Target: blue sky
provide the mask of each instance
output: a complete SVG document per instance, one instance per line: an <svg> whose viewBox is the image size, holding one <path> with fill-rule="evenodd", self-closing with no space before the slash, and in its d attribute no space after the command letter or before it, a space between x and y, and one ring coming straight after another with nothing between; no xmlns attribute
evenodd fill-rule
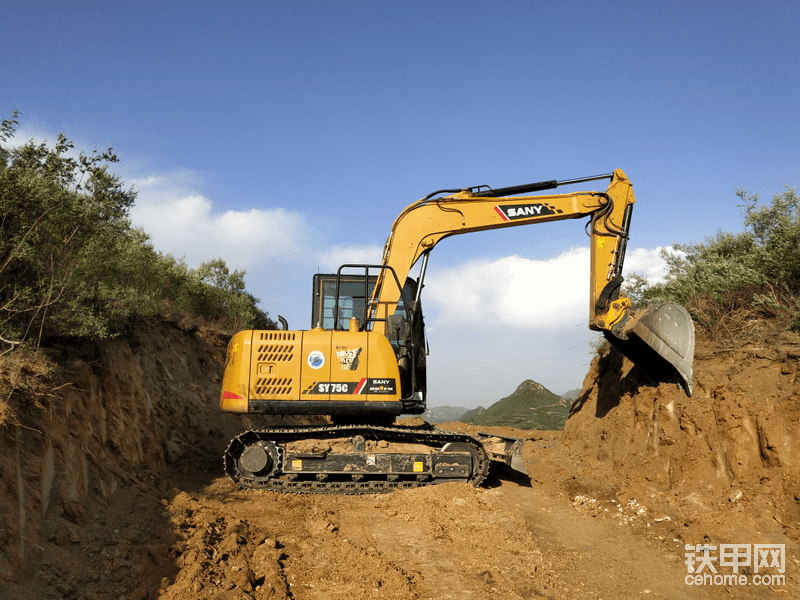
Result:
<svg viewBox="0 0 800 600"><path fill-rule="evenodd" d="M4 3L0 10L0 115L21 111L18 139L53 140L62 130L82 149L114 147L122 161L115 170L140 193L131 218L151 235L156 249L186 258L191 267L216 256L248 272L248 285L272 316L284 315L294 329L309 327L311 275L346 262L377 260L392 221L406 205L436 189L488 184L497 187L551 179L561 180L625 169L637 195L626 272L636 271L656 279L663 274L658 247L700 241L719 230L736 231L742 226L734 189L742 186L768 200L786 185L800 186L800 3L787 1L557 2L441 2L144 2ZM580 386L592 354L588 328L588 245L581 221L566 222L456 237L442 242L432 254L424 300L430 341L429 404L489 405L530 377L558 393Z"/></svg>

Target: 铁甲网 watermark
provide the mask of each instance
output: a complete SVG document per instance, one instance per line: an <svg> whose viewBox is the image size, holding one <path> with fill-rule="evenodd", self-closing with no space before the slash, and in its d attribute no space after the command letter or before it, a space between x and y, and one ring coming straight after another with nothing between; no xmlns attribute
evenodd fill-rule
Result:
<svg viewBox="0 0 800 600"><path fill-rule="evenodd" d="M692 585L785 585L785 544L721 544L717 545L699 544L685 544L685 562L688 573L685 578L685 584Z"/></svg>

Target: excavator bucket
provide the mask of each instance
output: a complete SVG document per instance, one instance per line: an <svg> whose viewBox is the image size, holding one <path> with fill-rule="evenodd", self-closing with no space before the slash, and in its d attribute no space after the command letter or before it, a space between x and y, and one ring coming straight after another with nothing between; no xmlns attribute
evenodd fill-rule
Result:
<svg viewBox="0 0 800 600"><path fill-rule="evenodd" d="M695 347L695 335L693 322L687 310L681 305L667 303L638 310L624 323L621 333L605 332L606 338L655 381L676 381L682 384L688 397L693 393L693 362Z"/></svg>
<svg viewBox="0 0 800 600"><path fill-rule="evenodd" d="M528 475L522 456L522 451L524 440L512 437L480 432L475 436L483 445L486 450L490 460L503 464L524 475Z"/></svg>

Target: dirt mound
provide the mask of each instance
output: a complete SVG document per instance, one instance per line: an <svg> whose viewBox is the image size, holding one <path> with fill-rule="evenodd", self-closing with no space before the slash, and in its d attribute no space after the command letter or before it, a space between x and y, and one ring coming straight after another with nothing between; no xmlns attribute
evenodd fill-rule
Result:
<svg viewBox="0 0 800 600"><path fill-rule="evenodd" d="M448 577L447 571L467 574L472 584L487 592L493 589L508 593L533 587L523 575L544 567L541 551L522 552L532 545L522 522L512 521L493 506L499 500L469 486L451 484L399 494L345 497L327 496L288 496L231 490L228 481L219 479L204 487L201 496L185 490L174 497L168 507L174 527L186 533L178 546L181 570L162 598L184 598L188 589L199 597L242 599L244 594L254 598L361 598L376 597L392 599L418 598L420 589L430 590L436 598L472 597L471 592L460 589L463 577ZM494 532L503 531L503 543L515 546L519 559L513 564L500 566L491 557L498 543ZM191 490L192 484L185 481L180 485Z"/></svg>
<svg viewBox="0 0 800 600"><path fill-rule="evenodd" d="M591 514L616 519L634 527L650 528L660 538L673 541L677 553L687 544L716 543L783 543L796 564L800 527L800 362L800 334L783 331L768 343L750 344L732 350L705 338L699 338L695 362L695 395L688 399L680 386L667 384L653 386L642 372L610 346L603 347L593 362L580 396L575 400L560 443L545 453L529 448L529 459L537 464L540 476L558 480L575 506Z"/></svg>

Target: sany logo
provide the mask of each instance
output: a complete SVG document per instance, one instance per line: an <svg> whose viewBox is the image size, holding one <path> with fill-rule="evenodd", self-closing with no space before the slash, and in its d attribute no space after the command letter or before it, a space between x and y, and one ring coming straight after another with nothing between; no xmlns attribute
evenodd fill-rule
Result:
<svg viewBox="0 0 800 600"><path fill-rule="evenodd" d="M532 204L526 204L502 206L496 205L495 209L504 221L516 220L517 219L547 215L560 214L562 211L554 209L548 205L537 203Z"/></svg>

